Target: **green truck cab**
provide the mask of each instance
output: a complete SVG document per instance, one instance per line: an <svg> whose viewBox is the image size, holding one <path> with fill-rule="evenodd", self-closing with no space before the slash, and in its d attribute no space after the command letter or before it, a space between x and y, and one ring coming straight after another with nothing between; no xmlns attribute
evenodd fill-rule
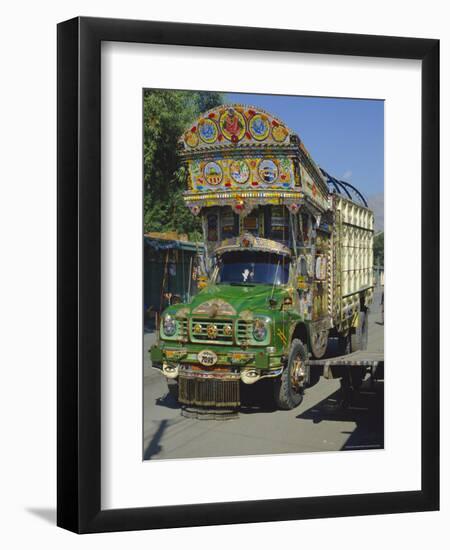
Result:
<svg viewBox="0 0 450 550"><path fill-rule="evenodd" d="M184 199L193 214L202 218L204 241L203 272L205 287L188 302L169 306L161 313L157 344L151 348L151 363L168 378L178 382L178 399L185 407L232 409L240 406L242 385L251 386L266 378L272 386L275 403L282 409L292 409L301 402L304 389L319 379L308 359L324 357L330 336L337 337L345 350L349 352L358 335L360 346L367 340L367 314L373 291L372 272L373 215L362 197L343 192L345 182L331 181L316 165L297 135L280 120L259 109L242 105L225 105L203 114L180 138L179 153L187 173Z"/></svg>

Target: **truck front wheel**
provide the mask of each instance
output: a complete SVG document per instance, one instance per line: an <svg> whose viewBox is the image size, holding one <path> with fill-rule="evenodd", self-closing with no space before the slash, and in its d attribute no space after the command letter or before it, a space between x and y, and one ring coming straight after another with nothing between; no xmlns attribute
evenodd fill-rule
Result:
<svg viewBox="0 0 450 550"><path fill-rule="evenodd" d="M274 381L274 396L277 406L281 409L286 410L290 410L298 406L301 402L303 398L303 380L306 374L306 360L307 356L305 347L299 339L293 339L287 363L280 377Z"/></svg>

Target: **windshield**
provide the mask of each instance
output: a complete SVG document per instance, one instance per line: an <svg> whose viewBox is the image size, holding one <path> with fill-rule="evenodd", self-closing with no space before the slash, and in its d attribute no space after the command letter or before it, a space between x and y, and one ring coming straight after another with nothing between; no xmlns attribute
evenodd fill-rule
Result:
<svg viewBox="0 0 450 550"><path fill-rule="evenodd" d="M261 252L251 252L245 249L244 251L224 253L218 260L218 271L215 283L240 284L246 285L259 284L273 284L278 285L287 284L289 277L289 258L283 255Z"/></svg>

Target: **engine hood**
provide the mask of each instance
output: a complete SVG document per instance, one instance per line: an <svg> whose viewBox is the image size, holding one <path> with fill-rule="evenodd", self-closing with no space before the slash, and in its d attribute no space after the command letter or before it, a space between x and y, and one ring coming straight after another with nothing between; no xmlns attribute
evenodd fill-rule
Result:
<svg viewBox="0 0 450 550"><path fill-rule="evenodd" d="M289 293L286 288L275 287L274 291L272 285L258 285L250 286L221 284L219 285L212 285L204 289L197 295L193 298L192 302L188 305L191 315L199 314L212 317L216 317L239 315L243 312L248 311L254 313L259 312L268 313L269 307L269 299L272 295L273 290L273 297L279 302Z"/></svg>

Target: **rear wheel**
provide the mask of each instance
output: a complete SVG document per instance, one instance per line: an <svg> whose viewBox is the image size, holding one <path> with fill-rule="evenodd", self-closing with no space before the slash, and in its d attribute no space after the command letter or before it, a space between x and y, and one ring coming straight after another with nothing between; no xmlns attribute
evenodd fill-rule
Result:
<svg viewBox="0 0 450 550"><path fill-rule="evenodd" d="M368 310L359 312L359 323L354 333L347 336L340 336L339 341L341 355L346 355L353 352L367 349L368 339ZM366 372L366 367L360 366L352 366L348 368L348 373L344 376L348 377L347 383L353 389L358 390L361 386L364 380Z"/></svg>
<svg viewBox="0 0 450 550"><path fill-rule="evenodd" d="M311 351L315 359L321 359L324 355L326 351L328 343L328 337L329 333L328 329L320 331L313 332L310 337L310 341Z"/></svg>
<svg viewBox="0 0 450 550"><path fill-rule="evenodd" d="M298 339L293 339L287 363L280 377L274 381L274 398L277 405L280 409L286 410L290 410L298 406L301 402L303 398L303 385L306 374L306 364L307 355L305 345Z"/></svg>
<svg viewBox="0 0 450 550"><path fill-rule="evenodd" d="M364 380L366 372L366 368L361 366L352 366L354 367L350 367L350 381L352 388L356 390L360 389L361 386Z"/></svg>
<svg viewBox="0 0 450 550"><path fill-rule="evenodd" d="M346 355L351 353L351 338L350 334L345 334L347 335L339 335L338 338L338 355Z"/></svg>

